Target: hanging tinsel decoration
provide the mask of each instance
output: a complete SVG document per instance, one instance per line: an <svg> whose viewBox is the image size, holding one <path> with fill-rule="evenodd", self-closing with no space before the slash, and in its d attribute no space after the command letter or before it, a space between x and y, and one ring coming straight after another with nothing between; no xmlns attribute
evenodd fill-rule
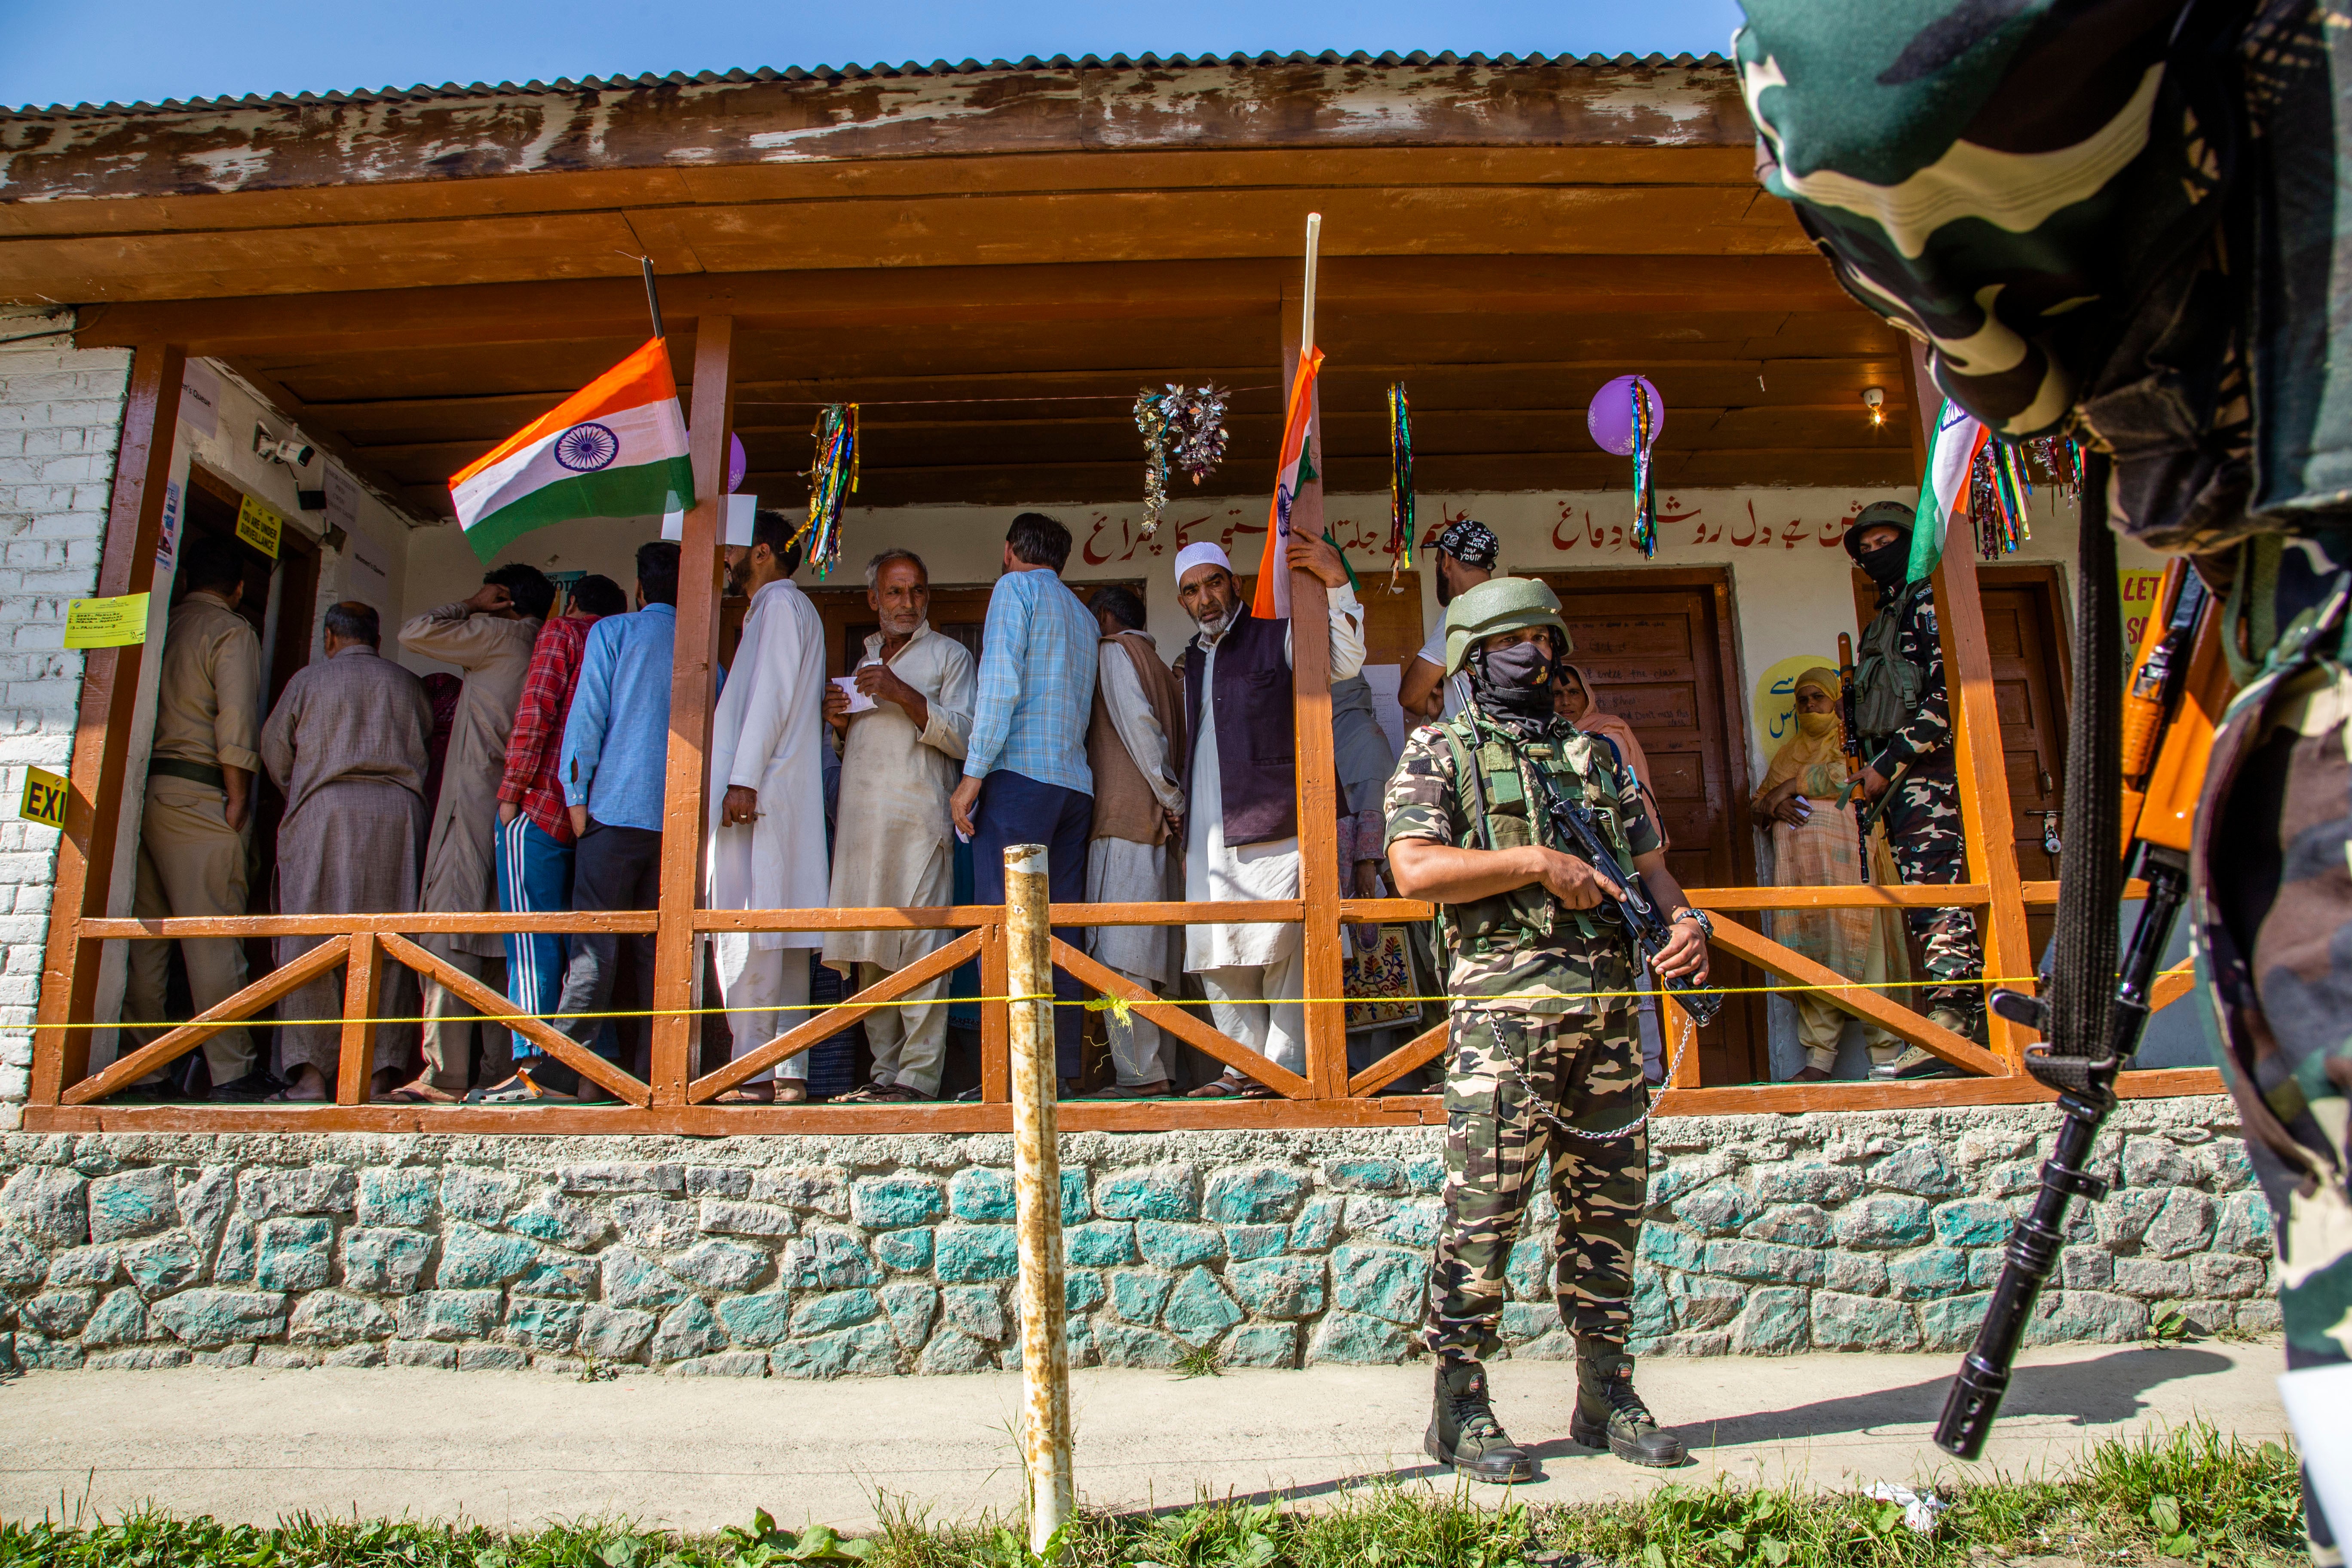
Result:
<svg viewBox="0 0 2352 1568"><path fill-rule="evenodd" d="M1167 503L1167 485L1172 465L1197 486L1214 471L1224 455L1228 438L1224 424L1228 391L1211 383L1193 390L1171 383L1161 390L1143 389L1138 393L1133 407L1135 422L1145 446L1143 537L1155 535Z"/></svg>
<svg viewBox="0 0 2352 1568"><path fill-rule="evenodd" d="M1387 393L1391 458L1391 524L1388 547L1392 562L1391 592L1402 592L1401 574L1413 566L1412 549L1414 528L1414 505L1410 404L1404 383L1392 384Z"/></svg>
<svg viewBox="0 0 2352 1568"><path fill-rule="evenodd" d="M1633 420L1633 449L1634 520L1631 539L1645 559L1654 559L1658 546L1655 499L1652 470L1653 446L1656 436L1657 416L1663 409L1654 410L1645 383L1636 379L1631 399Z"/></svg>
<svg viewBox="0 0 2352 1568"><path fill-rule="evenodd" d="M840 551L840 516L845 496L857 489L859 473L859 405L833 404L824 408L812 430L817 446L808 475L810 486L809 516L793 542L805 544L804 558L821 581L838 562Z"/></svg>
<svg viewBox="0 0 2352 1568"><path fill-rule="evenodd" d="M2079 502L2083 480L2082 450L2072 437L2062 435L2034 439L2027 443L2028 449L2045 472L2053 476L2055 490L2071 501Z"/></svg>
<svg viewBox="0 0 2352 1568"><path fill-rule="evenodd" d="M1142 535L1148 539L1156 533L1167 503L1167 480L1169 472L1167 398L1147 388L1137 395L1133 408L1134 422L1144 441L1145 459Z"/></svg>
<svg viewBox="0 0 2352 1568"><path fill-rule="evenodd" d="M1980 557L1990 561L2013 552L2031 536L2029 513L2032 487L2024 466L2021 446L1996 439L1985 441L1970 464L1969 513L1977 528Z"/></svg>

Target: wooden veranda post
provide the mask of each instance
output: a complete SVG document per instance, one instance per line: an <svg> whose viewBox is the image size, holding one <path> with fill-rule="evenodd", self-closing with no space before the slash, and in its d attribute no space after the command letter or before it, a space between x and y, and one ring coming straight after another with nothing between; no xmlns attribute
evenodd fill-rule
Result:
<svg viewBox="0 0 2352 1568"><path fill-rule="evenodd" d="M697 501L683 521L669 744L667 749L659 902L662 917L656 928L650 1081L656 1105L686 1105L698 1034L699 944L689 916L701 903L701 869L710 736L720 625L722 513L725 503L728 443L732 419L732 316L698 318L689 440Z"/></svg>
<svg viewBox="0 0 2352 1568"><path fill-rule="evenodd" d="M1309 999L1336 999L1342 995L1339 870L1337 855L1337 816L1327 589L1311 573L1294 570L1291 574L1296 780L1304 918L1302 933L1306 994ZM1306 1008L1307 1058L1304 1075L1317 1099L1338 1099L1349 1092L1345 1008L1337 1001L1310 1001ZM1325 527L1318 395L1310 414L1300 482L1290 516L1293 532L1319 537ZM1302 354L1313 342L1311 281L1285 287L1280 321L1283 395L1286 398Z"/></svg>
<svg viewBox="0 0 2352 1568"><path fill-rule="evenodd" d="M1017 1297L1024 1395L1022 1446L1029 1494L1031 1551L1044 1554L1072 1511L1074 1497L1066 1334L1047 852L1044 846L1009 846L1003 853L1005 891L1004 925L1012 1001L1009 1009L1018 1268Z"/></svg>
<svg viewBox="0 0 2352 1568"><path fill-rule="evenodd" d="M1973 533L1956 532L1948 538L1932 582L1952 728L1968 882L1987 887L1989 901L1979 922L1985 975L2002 978L2029 992L2036 963L2028 938L2001 732L1979 584ZM1924 350L1914 344L1909 353L1921 479L1942 396L1926 365ZM2012 1075L2021 1071L2023 1037L2011 1024L1987 1010L1990 1047Z"/></svg>
<svg viewBox="0 0 2352 1568"><path fill-rule="evenodd" d="M100 966L80 938L79 920L105 916L114 867L131 727L145 647L134 645L88 652L69 773L72 789L58 848L37 1023L31 1102L55 1106L63 1089L86 1076L89 1031L58 1027L70 1021L89 1022L94 1008ZM106 533L95 596L107 597L152 592L162 516L171 473L185 353L177 343L143 343L136 348L112 482Z"/></svg>

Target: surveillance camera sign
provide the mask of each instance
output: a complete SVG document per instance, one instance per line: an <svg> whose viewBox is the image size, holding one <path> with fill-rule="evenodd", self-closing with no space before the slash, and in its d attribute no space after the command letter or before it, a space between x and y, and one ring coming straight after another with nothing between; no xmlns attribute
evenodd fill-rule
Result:
<svg viewBox="0 0 2352 1568"><path fill-rule="evenodd" d="M250 496L245 496L236 518L236 531L239 539L269 559L278 559L284 520L279 514Z"/></svg>

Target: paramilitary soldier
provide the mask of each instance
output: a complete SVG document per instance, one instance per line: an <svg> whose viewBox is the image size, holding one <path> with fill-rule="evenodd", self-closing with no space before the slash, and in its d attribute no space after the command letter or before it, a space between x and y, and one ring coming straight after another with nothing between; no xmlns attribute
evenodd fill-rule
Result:
<svg viewBox="0 0 2352 1568"><path fill-rule="evenodd" d="M1881 501L1866 507L1845 536L1845 548L1878 589L1877 607L1856 652L1854 717L1864 765L1860 785L1867 800L1892 795L1880 816L1901 880L1907 885L1955 884L1965 880L1965 859L1948 699L1936 612L1928 582L1907 583L1915 513L1902 503ZM1907 913L1911 928L1924 948L1927 972L1937 984L1926 994L1931 1021L1970 1038L1983 1039L1982 958L1975 914L1968 909L1914 909ZM1958 1069L1915 1045L1872 1073L1874 1078L1907 1079L1958 1076Z"/></svg>
<svg viewBox="0 0 2352 1568"><path fill-rule="evenodd" d="M1554 594L1540 583L1503 576L1465 590L1447 616L1447 676L1467 671L1472 700L1455 719L1414 731L1387 793L1390 863L1401 894L1438 902L1451 961L1453 1043L1445 1090L1448 1127L1444 1219L1433 1258L1423 1338L1439 1363L1427 1452L1474 1479L1507 1483L1532 1479L1535 1465L1494 1417L1481 1359L1498 1345L1507 1259L1546 1153L1557 1211L1558 1304L1578 1337L1579 1396L1570 1435L1647 1467L1679 1464L1683 1445L1659 1427L1633 1389L1628 1345L1633 1266L1646 1191L1645 1095L1634 1005L1636 973L1630 939L1610 900L1617 889L1587 860L1561 849L1544 805L1548 789L1582 805L1675 925L1654 967L1665 976L1706 977L1707 921L1688 908L1638 801L1636 779L1608 740L1584 735L1553 714L1553 688L1571 644Z"/></svg>

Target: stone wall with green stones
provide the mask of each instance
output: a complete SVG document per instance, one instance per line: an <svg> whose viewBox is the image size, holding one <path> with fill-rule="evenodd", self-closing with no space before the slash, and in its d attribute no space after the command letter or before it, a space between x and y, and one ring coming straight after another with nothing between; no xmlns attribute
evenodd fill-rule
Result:
<svg viewBox="0 0 2352 1568"><path fill-rule="evenodd" d="M380 1135L0 1134L0 1368L392 1364L577 1372L585 1361L674 1375L798 1376L974 1372L1017 1364L1010 1140L998 1136L688 1139ZM2040 1107L1660 1120L1634 1328L1642 1353L1701 1354L1956 1348L1969 1338L2054 1118ZM1073 1363L1162 1367L1205 1345L1231 1366L1388 1363L1412 1356L1443 1181L1443 1129L1067 1135L1063 1196ZM2268 1222L2224 1100L2126 1102L2099 1153L2124 1190L2084 1218L2033 1337L2132 1341L2168 1305L2210 1330L2273 1331ZM1541 1196L1509 1266L1508 1354L1552 1358L1571 1352L1549 1297L1551 1207Z"/></svg>

